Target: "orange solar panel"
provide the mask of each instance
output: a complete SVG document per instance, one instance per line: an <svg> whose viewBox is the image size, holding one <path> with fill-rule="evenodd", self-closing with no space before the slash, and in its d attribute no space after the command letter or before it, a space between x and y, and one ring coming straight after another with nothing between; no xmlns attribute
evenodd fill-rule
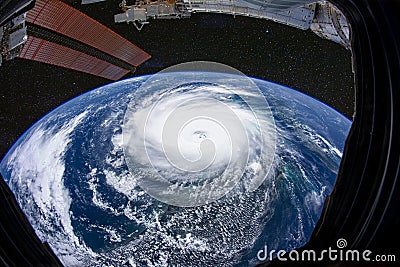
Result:
<svg viewBox="0 0 400 267"><path fill-rule="evenodd" d="M107 62L81 52L72 49L40 38L29 36L19 56L21 58L32 60L63 67L68 68L102 77L112 80L117 80L119 79L129 72L129 70L124 69Z"/></svg>
<svg viewBox="0 0 400 267"><path fill-rule="evenodd" d="M77 40L124 61L134 66L138 66L145 61L151 56L124 38L112 31L108 28L79 11L58 0L37 0L34 8L27 13L27 22L52 30Z"/></svg>

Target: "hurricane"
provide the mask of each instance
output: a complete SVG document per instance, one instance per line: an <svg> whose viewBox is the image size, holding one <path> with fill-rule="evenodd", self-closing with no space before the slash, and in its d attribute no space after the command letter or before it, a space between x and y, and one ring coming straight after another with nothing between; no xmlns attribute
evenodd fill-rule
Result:
<svg viewBox="0 0 400 267"><path fill-rule="evenodd" d="M131 173L136 177L140 187L153 197L165 203L182 207L187 207L203 205L219 199L228 193L241 182L241 188L251 192L258 188L268 175L275 156L276 132L274 120L268 104L261 91L253 81L243 74L237 74L227 79L220 73L233 70L222 64L198 62L181 64L165 70L149 79L136 90L135 95L129 104L124 118L123 143L126 160ZM201 69L219 69L218 73L203 73L193 70L197 68ZM166 74L174 71L174 78ZM183 71L188 68L192 71Z"/></svg>

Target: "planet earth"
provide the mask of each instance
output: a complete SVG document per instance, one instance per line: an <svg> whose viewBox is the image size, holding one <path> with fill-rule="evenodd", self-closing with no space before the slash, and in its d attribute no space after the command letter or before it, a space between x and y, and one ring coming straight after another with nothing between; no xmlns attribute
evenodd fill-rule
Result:
<svg viewBox="0 0 400 267"><path fill-rule="evenodd" d="M109 84L72 99L45 116L24 133L11 148L0 164L0 171L40 239L48 242L65 266L254 266L260 262L256 254L267 245L270 249L290 251L304 245L308 240L321 214L325 198L331 193L339 167L346 138L352 122L330 107L319 101L290 88L254 78L246 78L262 94L256 98L240 85L234 90L237 74L193 71L189 72L172 72L132 78Z"/></svg>

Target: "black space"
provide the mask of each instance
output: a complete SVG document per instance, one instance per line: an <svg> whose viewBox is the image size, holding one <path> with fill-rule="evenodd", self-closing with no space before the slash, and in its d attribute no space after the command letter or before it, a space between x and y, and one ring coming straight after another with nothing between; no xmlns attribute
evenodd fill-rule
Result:
<svg viewBox="0 0 400 267"><path fill-rule="evenodd" d="M190 19L174 20L153 20L139 32L133 25L113 23L114 15L120 12L117 2L106 2L83 6L75 1L72 5L131 41L150 54L152 58L139 67L136 72L125 77L142 75L159 71L167 67L180 63L198 60L212 61L226 64L237 69L247 75L271 81L297 89L325 102L351 119L354 112L354 81L351 65L351 52L337 44L320 38L310 31L304 31L264 20L245 17L217 14L193 14ZM62 68L20 59L5 62L0 68L0 141L0 158L2 158L19 136L44 115L63 103L89 90L111 82L102 78Z"/></svg>

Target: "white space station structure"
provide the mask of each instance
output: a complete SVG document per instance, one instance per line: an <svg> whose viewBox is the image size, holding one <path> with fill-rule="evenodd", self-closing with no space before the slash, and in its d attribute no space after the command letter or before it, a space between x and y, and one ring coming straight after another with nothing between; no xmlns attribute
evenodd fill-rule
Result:
<svg viewBox="0 0 400 267"><path fill-rule="evenodd" d="M193 13L207 12L212 13L230 14L234 16L246 16L270 20L304 30L311 30L319 36L340 44L350 50L350 28L346 19L342 12L328 1L296 0L131 0L134 4L128 4L126 0L122 0L120 7L123 13L114 15L115 23L126 23L134 25L139 31L153 19L175 19L190 18ZM3 60L10 60L16 57L20 57L30 34L36 36L41 33L33 31L34 27L30 24L30 33L29 28L26 24L27 15L26 11L7 19L17 11L12 10L8 13L1 9L0 16L0 67ZM100 58L100 62L108 66L117 66L117 70L123 69L130 70L129 66L119 60L110 59L108 55L99 55L98 51L92 52L89 57ZM54 53L58 51L41 51L46 53L47 63L62 64L56 60L60 53ZM44 4L43 0L21 0L20 9L25 10L27 6L34 4L39 7ZM65 9L69 9L68 5L59 0L44 2L50 5L56 3ZM78 45L72 45L68 42L59 43L58 36L53 36L60 45L75 49ZM82 4L94 4L105 0L82 0ZM70 66L70 68L82 70L81 66ZM87 49L77 49L87 55ZM54 61L49 62L49 58Z"/></svg>
<svg viewBox="0 0 400 267"><path fill-rule="evenodd" d="M126 0L123 0L120 4L123 13L117 14L114 18L116 23L131 23L139 30L152 19L170 19L189 18L192 13L204 12L230 14L234 16L238 15L266 19L294 27L305 30L310 29L319 36L333 41L338 43L349 49L350 47L350 30L346 18L340 10L330 3L326 1L294 0L165 0L140 0L131 5L127 5ZM83 4L98 2L100 0L82 0Z"/></svg>

